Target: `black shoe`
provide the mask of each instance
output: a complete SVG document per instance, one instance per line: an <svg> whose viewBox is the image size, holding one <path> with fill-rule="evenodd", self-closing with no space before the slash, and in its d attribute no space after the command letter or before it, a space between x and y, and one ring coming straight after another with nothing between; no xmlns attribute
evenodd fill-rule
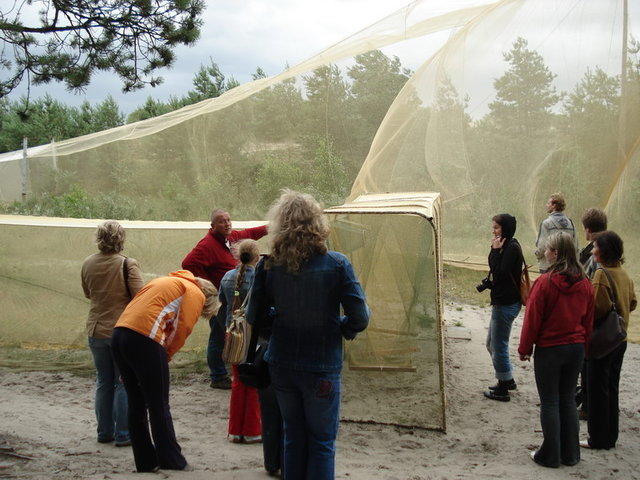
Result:
<svg viewBox="0 0 640 480"><path fill-rule="evenodd" d="M105 438L99 438L97 439L98 443L104 443L104 444L113 442L114 441L114 437L107 437Z"/></svg>
<svg viewBox="0 0 640 480"><path fill-rule="evenodd" d="M501 390L502 389L491 390L483 392L485 397L494 400L504 402L510 402L510 396L506 388Z"/></svg>
<svg viewBox="0 0 640 480"><path fill-rule="evenodd" d="M231 389L231 380L228 376L218 380L212 380L210 384L210 387L216 389L220 389L227 390Z"/></svg>
<svg viewBox="0 0 640 480"><path fill-rule="evenodd" d="M503 385L506 389L511 391L516 390L517 390L517 385L513 378L512 380L503 381L499 380L497 384L488 387L490 391L491 390L494 391L498 389Z"/></svg>

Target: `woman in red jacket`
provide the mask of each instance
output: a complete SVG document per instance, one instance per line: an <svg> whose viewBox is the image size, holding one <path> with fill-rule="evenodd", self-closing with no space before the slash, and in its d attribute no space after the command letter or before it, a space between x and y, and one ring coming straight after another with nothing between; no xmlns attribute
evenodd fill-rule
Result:
<svg viewBox="0 0 640 480"><path fill-rule="evenodd" d="M536 344L534 360L535 377L541 404L540 418L544 439L539 449L531 453L532 459L542 466L555 468L562 464L570 466L577 464L580 460L579 427L575 399L575 388L585 354L585 347L591 333L594 311L593 288L577 260L575 246L570 234L560 233L549 238L544 255L551 265L549 270L538 278L534 284L527 302L525 318L521 334L519 352L521 361L529 360Z"/></svg>

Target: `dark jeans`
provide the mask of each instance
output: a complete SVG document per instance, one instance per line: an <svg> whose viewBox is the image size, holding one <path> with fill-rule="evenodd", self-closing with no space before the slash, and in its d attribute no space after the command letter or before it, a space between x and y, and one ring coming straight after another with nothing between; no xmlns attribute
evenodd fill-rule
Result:
<svg viewBox="0 0 640 480"><path fill-rule="evenodd" d="M211 381L218 381L228 376L225 364L221 356L224 348L225 326L225 316L224 307L220 307L219 312L209 319L210 333L207 350L207 361L210 371Z"/></svg>
<svg viewBox="0 0 640 480"><path fill-rule="evenodd" d="M335 442L339 425L340 381L340 373L303 372L270 365L270 371L272 383L284 421L284 475L287 480L331 480L335 478Z"/></svg>
<svg viewBox="0 0 640 480"><path fill-rule="evenodd" d="M264 462L265 469L270 472L274 472L281 469L284 446L283 420L273 386L258 391L259 397L262 421L262 438Z"/></svg>
<svg viewBox="0 0 640 480"><path fill-rule="evenodd" d="M536 382L541 403L540 416L544 439L535 456L536 463L550 467L558 467L561 463L567 465L574 465L580 461L579 432L579 425L575 400L575 393L578 376L584 359L584 344L572 344L549 347L535 347L534 364Z"/></svg>
<svg viewBox="0 0 640 480"><path fill-rule="evenodd" d="M181 449L176 439L169 404L169 371L166 351L160 344L145 336L127 328L116 327L113 334L112 343L115 360L119 367L128 397L130 435L137 472L148 472L158 466L165 469L183 470L187 462L181 453ZM152 442L149 430L149 421L151 425Z"/></svg>
<svg viewBox="0 0 640 480"><path fill-rule="evenodd" d="M615 448L619 431L619 390L620 374L624 356L628 342L624 342L607 356L600 359L589 359L587 363L588 397L588 404L589 412L588 421L589 443L592 448L603 449Z"/></svg>

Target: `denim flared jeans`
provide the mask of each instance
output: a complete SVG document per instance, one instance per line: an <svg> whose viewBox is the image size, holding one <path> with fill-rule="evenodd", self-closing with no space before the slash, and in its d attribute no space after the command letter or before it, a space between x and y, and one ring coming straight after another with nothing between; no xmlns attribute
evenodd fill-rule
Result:
<svg viewBox="0 0 640 480"><path fill-rule="evenodd" d="M95 412L98 425L97 430L98 441L104 442L114 439L118 442L125 442L129 440L127 404L127 397L125 388L120 378L120 373L113 357L110 338L101 339L89 337L88 342L94 361L97 373L95 399Z"/></svg>
<svg viewBox="0 0 640 480"><path fill-rule="evenodd" d="M520 303L516 303L511 305L493 305L491 319L486 342L486 346L491 356L496 379L504 381L513 379L512 368L509 357L509 344L510 334L513 322L522 308Z"/></svg>

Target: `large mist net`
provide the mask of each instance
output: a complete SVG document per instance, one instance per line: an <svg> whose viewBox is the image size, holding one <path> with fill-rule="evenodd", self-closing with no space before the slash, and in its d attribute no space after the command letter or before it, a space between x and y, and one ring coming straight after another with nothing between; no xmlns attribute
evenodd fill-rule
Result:
<svg viewBox="0 0 640 480"><path fill-rule="evenodd" d="M440 0L415 2L281 74L244 84L217 97L158 117L89 135L29 149L27 162L21 166L21 152L0 155L0 200L20 199L22 173L28 174L28 201L56 202L87 198L102 206L101 216L136 220L203 221L214 207L228 209L237 220L260 219L283 186L308 191L329 206L354 201L365 194L439 191L443 202L443 248L445 260L466 264L485 263L491 216L505 211L518 217L517 235L529 260L546 201L551 193L562 192L567 200L567 212L579 228L581 212L590 207L606 208L610 225L625 241L628 270L640 284L640 125L640 3L621 0ZM71 344L81 342L85 315L78 273L85 254L93 252L89 230L66 230L64 222L48 219L48 227L26 224L0 226L0 278L3 284L2 338L13 342L44 341L56 322L65 322L64 334L52 333L56 343ZM421 229L403 219L377 220L353 217L336 226L341 247L351 255L361 274L380 264L398 278L408 279L402 250L392 250ZM157 276L180 267L178 263L207 229L178 232L182 227L136 229L134 252L127 251ZM358 238L375 230L385 248L372 248L356 259ZM380 350L415 349L401 334L386 339ZM413 245L428 265L427 236ZM52 311L42 320L43 286ZM23 326L21 335L6 336L9 326ZM149 246L164 254L157 262ZM78 300L55 296L58 289ZM399 254L389 263L389 250ZM393 421L412 423L401 415ZM361 230L356 235L344 225Z"/></svg>

